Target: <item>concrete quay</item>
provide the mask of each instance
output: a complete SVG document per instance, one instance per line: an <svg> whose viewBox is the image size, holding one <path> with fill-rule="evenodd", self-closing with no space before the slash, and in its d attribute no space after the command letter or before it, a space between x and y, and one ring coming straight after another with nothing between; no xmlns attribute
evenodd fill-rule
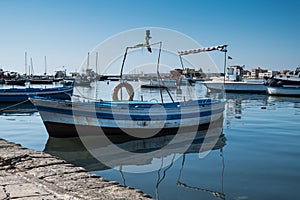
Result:
<svg viewBox="0 0 300 200"><path fill-rule="evenodd" d="M0 138L0 200L20 199L25 200L57 200L59 199L64 200L83 199L89 200L93 199L97 200L108 199L135 199L148 200L152 198L149 195L145 194L140 190L123 186L116 182L109 181L94 174L89 173L83 168L74 166L63 160L46 153L40 152L25 148L17 144L9 142Z"/></svg>

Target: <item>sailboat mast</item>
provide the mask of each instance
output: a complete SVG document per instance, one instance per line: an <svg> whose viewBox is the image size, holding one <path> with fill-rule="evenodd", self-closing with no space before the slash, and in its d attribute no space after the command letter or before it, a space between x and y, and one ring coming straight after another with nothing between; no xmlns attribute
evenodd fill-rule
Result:
<svg viewBox="0 0 300 200"><path fill-rule="evenodd" d="M98 72L98 52L96 52L96 75Z"/></svg>
<svg viewBox="0 0 300 200"><path fill-rule="evenodd" d="M46 55L44 58L45 66L45 70L44 75L48 74L47 73L47 68Z"/></svg>
<svg viewBox="0 0 300 200"><path fill-rule="evenodd" d="M90 52L88 52L87 63L87 70L89 67L89 60Z"/></svg>
<svg viewBox="0 0 300 200"><path fill-rule="evenodd" d="M97 68L98 64L98 52L96 52L96 61L95 66L96 70L95 68L96 72L95 70L96 75L95 80L96 78L95 85L95 99L97 99L97 79L98 75L96 74L98 74L97 70L98 66Z"/></svg>
<svg viewBox="0 0 300 200"><path fill-rule="evenodd" d="M25 77L27 74L27 52L25 52L25 67L24 65L25 69Z"/></svg>
<svg viewBox="0 0 300 200"><path fill-rule="evenodd" d="M30 58L31 62L31 74L32 76L34 72L33 67L33 63L32 58Z"/></svg>

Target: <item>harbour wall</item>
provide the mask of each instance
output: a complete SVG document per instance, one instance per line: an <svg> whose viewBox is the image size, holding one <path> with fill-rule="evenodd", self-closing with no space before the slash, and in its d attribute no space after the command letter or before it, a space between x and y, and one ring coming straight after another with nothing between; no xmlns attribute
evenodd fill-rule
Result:
<svg viewBox="0 0 300 200"><path fill-rule="evenodd" d="M94 174L88 173L83 167L76 167L63 160L46 153L40 152L25 148L18 144L12 143L0 138L0 200L19 199L27 200L48 199L63 199L61 200L85 199L89 200L94 199L100 200L105 199L152 199L149 195L145 194L140 190L129 187L126 187L116 182L107 180Z"/></svg>

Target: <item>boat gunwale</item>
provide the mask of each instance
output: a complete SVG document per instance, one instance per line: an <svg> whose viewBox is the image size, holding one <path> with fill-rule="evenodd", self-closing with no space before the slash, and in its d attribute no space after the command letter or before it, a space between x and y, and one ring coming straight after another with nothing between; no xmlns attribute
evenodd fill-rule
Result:
<svg viewBox="0 0 300 200"><path fill-rule="evenodd" d="M45 97L35 96L34 96L29 98L33 103L38 101L41 102L48 102L52 104L55 103L57 104L75 107L78 106L93 106L97 108L109 107L110 108L122 108L122 105L124 109L143 108L150 108L155 105L163 106L163 107L167 109L168 108L173 109L171 108L189 107L202 106L209 105L213 105L221 103L225 103L227 101L224 99L215 99L209 98L194 100L192 100L184 102L174 102L161 103L142 101L114 101L84 102L80 102L68 100L54 99Z"/></svg>

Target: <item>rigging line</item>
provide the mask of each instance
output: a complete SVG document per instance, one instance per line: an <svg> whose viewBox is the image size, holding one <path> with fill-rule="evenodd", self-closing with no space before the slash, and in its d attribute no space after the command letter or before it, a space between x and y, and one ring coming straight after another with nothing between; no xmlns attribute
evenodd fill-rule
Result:
<svg viewBox="0 0 300 200"><path fill-rule="evenodd" d="M76 97L85 99L95 101L102 101L102 99L99 100L95 98L89 98L84 96L73 94L72 96L70 94L70 97L74 96L72 97Z"/></svg>
<svg viewBox="0 0 300 200"><path fill-rule="evenodd" d="M0 111L1 112L14 107L25 103L29 101L29 99L25 100L21 102L14 104L10 106L4 107L6 108L1 108Z"/></svg>
<svg viewBox="0 0 300 200"><path fill-rule="evenodd" d="M161 76L160 75L159 71L157 71L158 79L159 79L158 81L160 86L162 86L163 86L163 88L161 87L160 88L160 93L162 101L163 104L163 101L162 90L165 89L167 92L173 103L174 103L174 100L172 96L168 87L167 88ZM159 66L160 55L161 51L161 47L160 46L158 64ZM162 84L159 83L161 82Z"/></svg>
<svg viewBox="0 0 300 200"><path fill-rule="evenodd" d="M160 56L161 56L162 42L159 42L160 48L159 46L159 51L157 63L157 79L159 83L160 89L160 94L162 103L164 103L163 100L162 90L165 89L166 89L167 92L173 103L174 103L174 100L170 92L168 87L166 87L164 82L159 72ZM164 86L162 89L161 85Z"/></svg>

